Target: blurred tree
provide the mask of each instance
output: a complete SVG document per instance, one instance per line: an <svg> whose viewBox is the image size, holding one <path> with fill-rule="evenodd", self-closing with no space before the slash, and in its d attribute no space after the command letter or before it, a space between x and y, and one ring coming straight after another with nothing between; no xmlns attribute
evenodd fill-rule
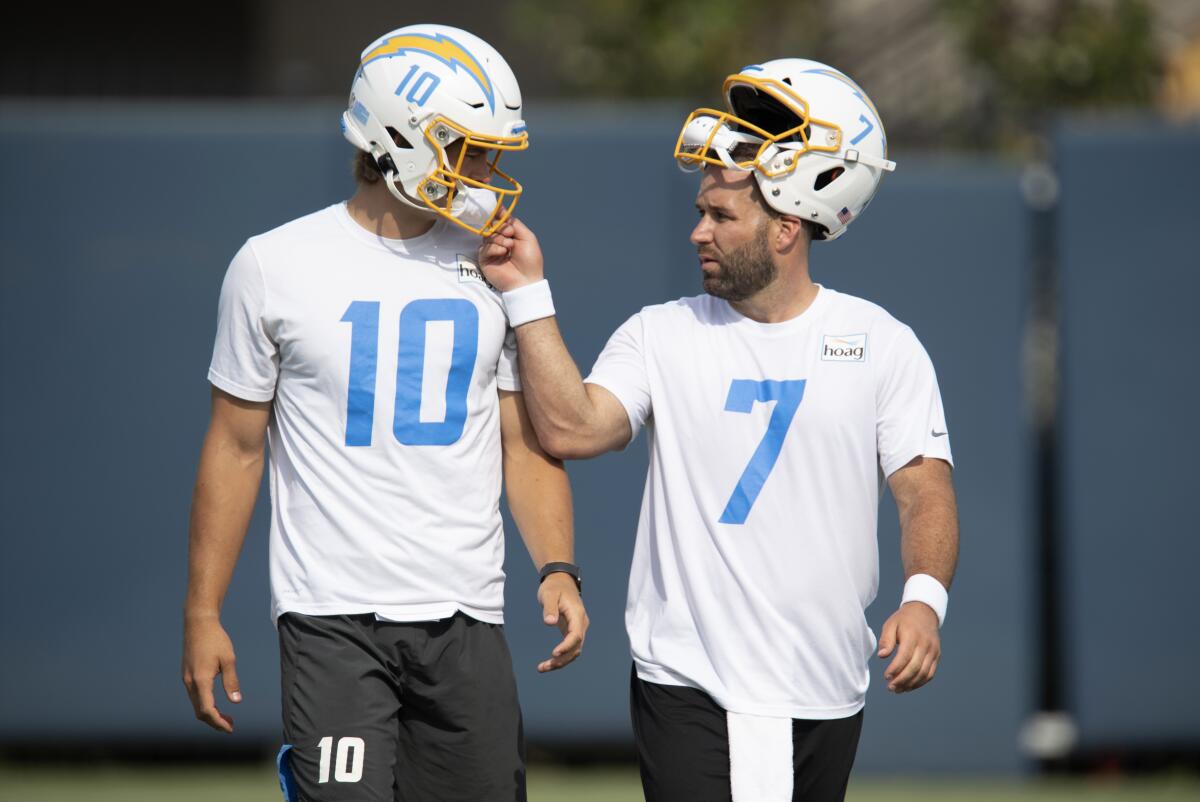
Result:
<svg viewBox="0 0 1200 802"><path fill-rule="evenodd" d="M1154 30L1156 10L1145 0L879 0L604 0L572 5L549 0L515 0L506 19L512 41L538 53L542 72L534 81L545 94L586 98L676 98L713 104L715 83L742 64L778 56L801 55L832 63L856 77L873 95L888 121L892 140L935 146L1025 148L1033 122L1064 108L1150 105L1161 83L1162 58Z"/></svg>
<svg viewBox="0 0 1200 802"><path fill-rule="evenodd" d="M962 37L962 51L975 72L974 81L978 88L976 109L964 109L962 128L964 139L985 146L1024 145L1032 125L1063 108L1083 108L1147 106L1153 99L1161 76L1161 58L1154 35L1152 13L1143 0L1054 0L1040 3L1023 0L941 0L942 8Z"/></svg>
<svg viewBox="0 0 1200 802"><path fill-rule="evenodd" d="M555 71L552 93L615 98L680 98L713 101L714 82L742 65L777 55L800 53L821 59L825 16L821 13L824 2L800 2L780 0L606 0L576 4L559 3L554 0L516 0L509 21L514 39L545 54L546 68Z"/></svg>

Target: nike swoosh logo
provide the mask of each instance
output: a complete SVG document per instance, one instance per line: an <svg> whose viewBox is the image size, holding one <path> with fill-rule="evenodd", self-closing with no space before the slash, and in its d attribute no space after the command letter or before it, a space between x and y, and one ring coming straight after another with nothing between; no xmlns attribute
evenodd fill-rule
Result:
<svg viewBox="0 0 1200 802"><path fill-rule="evenodd" d="M948 433L944 431L942 432L938 432L934 430L930 430L933 437L940 437L944 436Z"/></svg>

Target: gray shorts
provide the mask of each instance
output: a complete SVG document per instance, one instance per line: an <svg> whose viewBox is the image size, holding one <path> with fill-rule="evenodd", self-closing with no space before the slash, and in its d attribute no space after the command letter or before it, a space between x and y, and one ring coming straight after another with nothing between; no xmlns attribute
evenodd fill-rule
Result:
<svg viewBox="0 0 1200 802"><path fill-rule="evenodd" d="M519 802L526 800L524 740L515 680L502 626L480 622L460 613L441 621L405 623L378 622L373 615L306 616L288 612L279 619L284 746L279 755L281 782L288 802Z"/></svg>

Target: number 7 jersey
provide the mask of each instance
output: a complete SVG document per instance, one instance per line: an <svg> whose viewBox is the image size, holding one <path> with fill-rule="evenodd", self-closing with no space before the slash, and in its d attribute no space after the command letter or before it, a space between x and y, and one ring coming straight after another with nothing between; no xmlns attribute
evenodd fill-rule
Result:
<svg viewBox="0 0 1200 802"><path fill-rule="evenodd" d="M732 712L806 719L830 719L851 716L862 707L869 676L867 662L876 642L863 613L876 595L878 575L876 528L881 480L919 455L952 460L940 396L932 364L912 331L874 304L821 287L806 312L784 323L762 324L738 314L725 300L705 295L643 309L613 334L587 380L611 391L624 405L635 434L645 423L650 434L650 461L631 572L626 619L637 674L646 681L699 688Z"/></svg>
<svg viewBox="0 0 1200 802"><path fill-rule="evenodd" d="M273 402L269 427L271 514L270 559L273 618L286 612L325 615L373 612L391 621L439 620L460 611L490 623L502 623L504 536L499 508L502 462L497 389L519 390L514 345L499 296L484 280L476 265L478 237L439 220L427 234L404 240L385 240L361 228L341 203L250 239L233 259L222 287L216 341L208 377L213 386L244 400Z"/></svg>

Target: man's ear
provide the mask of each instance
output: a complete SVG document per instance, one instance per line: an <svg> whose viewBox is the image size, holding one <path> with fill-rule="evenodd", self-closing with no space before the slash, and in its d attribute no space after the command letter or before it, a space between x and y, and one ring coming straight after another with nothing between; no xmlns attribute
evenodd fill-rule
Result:
<svg viewBox="0 0 1200 802"><path fill-rule="evenodd" d="M803 223L800 218L788 215L783 215L775 218L776 228L773 245L775 250L779 253L787 253L798 247L803 247L807 236Z"/></svg>

